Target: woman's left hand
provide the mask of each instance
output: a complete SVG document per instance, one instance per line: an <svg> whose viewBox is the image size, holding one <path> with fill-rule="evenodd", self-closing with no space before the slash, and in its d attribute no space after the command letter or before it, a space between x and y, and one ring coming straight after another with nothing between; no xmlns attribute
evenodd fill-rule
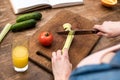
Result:
<svg viewBox="0 0 120 80"><path fill-rule="evenodd" d="M67 49L64 49L63 54L61 50L56 51L58 52L53 52L52 55L52 67L54 76L54 80L68 80L72 70L72 65L69 60L68 51Z"/></svg>

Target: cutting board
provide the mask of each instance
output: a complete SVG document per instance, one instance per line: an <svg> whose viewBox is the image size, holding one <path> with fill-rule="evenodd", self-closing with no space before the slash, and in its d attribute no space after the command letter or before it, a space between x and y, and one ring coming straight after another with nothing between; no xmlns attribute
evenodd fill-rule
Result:
<svg viewBox="0 0 120 80"><path fill-rule="evenodd" d="M67 10L63 10L59 12L56 15L44 25L33 35L31 37L29 40L29 45L28 45L30 53L30 56L29 56L31 60L41 67L50 72L52 72L51 61L52 52L55 51L59 50L57 49L62 49L64 44L67 37L67 35L59 35L55 32L58 31L62 31L63 29L63 27L62 27L64 23L70 23L72 25L72 29L74 30L85 29L91 29L93 26L94 24L95 23L77 14ZM73 65L73 70L76 66L81 60L82 59L88 55L94 46L97 42L99 38L97 35L93 34L88 34L90 35L75 35L75 36L71 45L69 52L70 60ZM54 38L53 42L51 46L47 47L42 46L38 41L38 35L42 32L44 31L48 31L52 33L54 37Z"/></svg>

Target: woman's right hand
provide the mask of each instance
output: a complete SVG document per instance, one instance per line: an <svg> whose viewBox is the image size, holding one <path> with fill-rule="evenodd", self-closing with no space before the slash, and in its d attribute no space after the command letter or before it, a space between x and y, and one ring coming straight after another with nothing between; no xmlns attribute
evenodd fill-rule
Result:
<svg viewBox="0 0 120 80"><path fill-rule="evenodd" d="M97 35L108 37L115 37L120 35L120 21L116 22L118 21L115 22L111 21L105 21L105 23L104 21L102 25L95 25L93 28L100 31L100 32L97 33Z"/></svg>

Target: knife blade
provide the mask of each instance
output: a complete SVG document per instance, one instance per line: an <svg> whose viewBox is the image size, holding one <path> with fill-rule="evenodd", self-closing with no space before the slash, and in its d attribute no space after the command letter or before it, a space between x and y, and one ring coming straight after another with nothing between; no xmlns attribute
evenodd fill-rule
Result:
<svg viewBox="0 0 120 80"><path fill-rule="evenodd" d="M99 32L99 30L91 29L83 29L79 30L74 30L75 34L73 35L80 35L91 34L95 34ZM69 31L58 31L57 34L62 35L68 35Z"/></svg>

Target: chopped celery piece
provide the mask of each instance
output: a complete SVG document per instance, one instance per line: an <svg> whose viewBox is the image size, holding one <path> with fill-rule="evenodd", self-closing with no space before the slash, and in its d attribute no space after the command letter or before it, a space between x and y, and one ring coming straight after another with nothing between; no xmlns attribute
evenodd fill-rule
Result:
<svg viewBox="0 0 120 80"><path fill-rule="evenodd" d="M0 36L0 43L2 41L5 36L9 31L11 27L11 24L7 23L9 24L6 24L3 30L1 31Z"/></svg>

